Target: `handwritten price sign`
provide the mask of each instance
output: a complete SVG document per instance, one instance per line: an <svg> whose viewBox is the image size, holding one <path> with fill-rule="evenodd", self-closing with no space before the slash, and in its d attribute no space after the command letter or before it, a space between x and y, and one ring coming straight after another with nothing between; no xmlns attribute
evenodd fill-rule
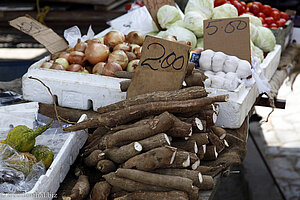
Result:
<svg viewBox="0 0 300 200"><path fill-rule="evenodd" d="M164 91L177 90L181 88L184 78L186 71L186 67L188 62L189 54L190 47L189 46L150 36L146 36L146 38L142 48L142 54L139 65L136 70L134 76L130 85L127 91L127 98L128 98L149 92L160 91Z"/></svg>
<svg viewBox="0 0 300 200"><path fill-rule="evenodd" d="M51 29L47 27L30 17L24 16L22 16L10 21L9 20L10 25L19 30L31 36L40 43L45 46L45 47L51 54L62 51L68 48L68 46L64 39L62 38L58 35Z"/></svg>
<svg viewBox="0 0 300 200"><path fill-rule="evenodd" d="M237 56L241 59L247 60L251 63L250 35L249 21L249 17L240 17L238 18L215 19L211 20L204 20L204 49L211 49L215 51L221 51L225 53L225 54Z"/></svg>

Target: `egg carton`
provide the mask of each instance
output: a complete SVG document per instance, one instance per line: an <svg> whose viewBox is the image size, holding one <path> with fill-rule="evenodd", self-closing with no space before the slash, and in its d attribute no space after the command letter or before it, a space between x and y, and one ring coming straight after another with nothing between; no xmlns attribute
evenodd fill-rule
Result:
<svg viewBox="0 0 300 200"><path fill-rule="evenodd" d="M241 83L235 90L231 91L226 90L222 89L210 88L206 88L207 91L210 92L209 96L213 96L227 94L229 95L229 102L219 103L219 109L220 111L217 120L216 125L226 128L239 128L243 123L245 118L254 104L259 94L256 82L253 86L249 87L246 86L245 83ZM281 46L276 44L273 51L268 53L268 54L260 65L262 67L265 76L267 80L270 80L276 71L279 64L281 52Z"/></svg>
<svg viewBox="0 0 300 200"><path fill-rule="evenodd" d="M120 82L127 79L125 79L99 75L65 71L41 68L40 65L51 58L48 56L30 66L27 73L22 78L23 99L31 101L35 101L47 104L53 104L53 99L46 87L42 85L39 81L28 78L33 77L41 80L44 84L50 88L55 100L59 106L84 110L92 109L97 112L97 108L126 99L126 93L120 91Z"/></svg>

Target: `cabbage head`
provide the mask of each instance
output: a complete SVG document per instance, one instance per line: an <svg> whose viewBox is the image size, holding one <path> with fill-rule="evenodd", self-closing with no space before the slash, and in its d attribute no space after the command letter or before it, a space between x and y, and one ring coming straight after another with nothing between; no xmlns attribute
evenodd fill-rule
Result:
<svg viewBox="0 0 300 200"><path fill-rule="evenodd" d="M258 34L257 31L257 27L251 23L249 23L250 27L249 25L250 31L250 37L251 41L254 41L256 38Z"/></svg>
<svg viewBox="0 0 300 200"><path fill-rule="evenodd" d="M254 25L257 26L262 26L262 22L261 21L258 17L248 14L245 13L245 14L240 15L240 17L249 17L249 22Z"/></svg>
<svg viewBox="0 0 300 200"><path fill-rule="evenodd" d="M196 49L197 48L204 48L203 41L203 37L201 37L197 39Z"/></svg>
<svg viewBox="0 0 300 200"><path fill-rule="evenodd" d="M269 52L273 50L275 46L276 42L275 36L274 35L270 29L265 27L257 27L257 36L255 40L253 41L256 46L257 46L265 52Z"/></svg>
<svg viewBox="0 0 300 200"><path fill-rule="evenodd" d="M203 20L207 19L205 15L201 14L201 12L193 11L189 11L191 12L186 13L184 17L184 22L185 28L189 29L190 30L198 37L202 37L203 35Z"/></svg>
<svg viewBox="0 0 300 200"><path fill-rule="evenodd" d="M185 14L191 11L196 11L200 12L206 16L206 18L211 18L213 9L214 7L214 0L189 0L185 8Z"/></svg>
<svg viewBox="0 0 300 200"><path fill-rule="evenodd" d="M177 26L174 26L170 28L165 32L170 35L176 36L177 40L180 41L186 41L191 43L191 47L194 48L195 48L197 43L197 39L193 32L192 32L185 28Z"/></svg>
<svg viewBox="0 0 300 200"><path fill-rule="evenodd" d="M177 21L182 19L180 13L180 12L176 7L168 5L163 5L165 6L160 7L157 13L158 24L159 23L161 27L165 29L169 27L169 26Z"/></svg>
<svg viewBox="0 0 300 200"><path fill-rule="evenodd" d="M224 4L220 6L214 8L213 11L212 19L229 18L239 17L238 16L238 12L237 10L233 5L229 4L225 3L227 4Z"/></svg>
<svg viewBox="0 0 300 200"><path fill-rule="evenodd" d="M261 63L262 63L264 59L264 55L263 50L262 50L258 47L253 44L253 42L249 42L251 43L251 55L258 58L260 64Z"/></svg>

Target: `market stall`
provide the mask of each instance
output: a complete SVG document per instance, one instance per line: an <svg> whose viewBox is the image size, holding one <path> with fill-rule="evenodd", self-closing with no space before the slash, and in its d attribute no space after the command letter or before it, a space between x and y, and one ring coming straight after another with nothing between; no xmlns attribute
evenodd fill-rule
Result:
<svg viewBox="0 0 300 200"><path fill-rule="evenodd" d="M173 2L145 1L145 5L109 22L111 27L96 35L91 28L84 36L76 26L64 31L65 40L50 29L29 17L20 17L9 22L12 26L32 36L49 50L52 54L32 65L22 79L23 100L40 103L27 106L23 112L32 112L33 121L39 121L38 125L21 118L12 123L14 127L2 141L5 151L24 161L26 168L19 161L13 166L9 156L4 159L7 166L24 173L23 177L15 172L12 180L18 187L14 190L19 198L23 198L21 192L28 194L42 193L55 194L58 190L58 196L64 199L164 199L211 199L221 176L228 174L232 165L241 164L246 154L249 115L260 94L269 94L271 105L276 107L276 92L287 74L287 69L299 53L296 47L288 47L281 56L281 50L288 46L288 42L276 44L276 39L271 29L290 30L292 23L288 15L268 6L256 3L246 5L242 2L236 1L226 3L221 1L189 0L183 13ZM35 138L40 138L48 133L53 141L40 139L35 147ZM18 120L27 122L27 128L17 126ZM266 18L259 16L259 10L265 10ZM61 146L54 149L57 138L61 142ZM23 187L28 181L32 183L30 189ZM25 178L32 176L36 179L33 183ZM28 139L25 135L28 131L34 135ZM286 34L283 40L288 41L290 35ZM28 158L28 153L34 154L35 158ZM47 117L38 118L37 112ZM53 127L52 119L59 121Z"/></svg>

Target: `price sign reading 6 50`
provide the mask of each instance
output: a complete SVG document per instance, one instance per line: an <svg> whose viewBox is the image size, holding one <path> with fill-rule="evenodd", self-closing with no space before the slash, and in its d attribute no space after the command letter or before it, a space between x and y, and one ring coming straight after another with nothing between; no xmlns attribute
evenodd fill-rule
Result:
<svg viewBox="0 0 300 200"><path fill-rule="evenodd" d="M142 94L149 92L160 91L165 91L176 90L180 89L185 76L187 63L188 63L189 53L190 48L189 46L150 36L147 35L142 47L142 53L139 65L135 71L134 76L129 87L127 91L127 98Z"/></svg>
<svg viewBox="0 0 300 200"><path fill-rule="evenodd" d="M251 62L250 38L249 19L248 17L239 17L237 18L228 18L220 19L204 20L204 49L211 49L215 51L220 51L225 53L229 55L237 56L241 59L247 60Z"/></svg>

